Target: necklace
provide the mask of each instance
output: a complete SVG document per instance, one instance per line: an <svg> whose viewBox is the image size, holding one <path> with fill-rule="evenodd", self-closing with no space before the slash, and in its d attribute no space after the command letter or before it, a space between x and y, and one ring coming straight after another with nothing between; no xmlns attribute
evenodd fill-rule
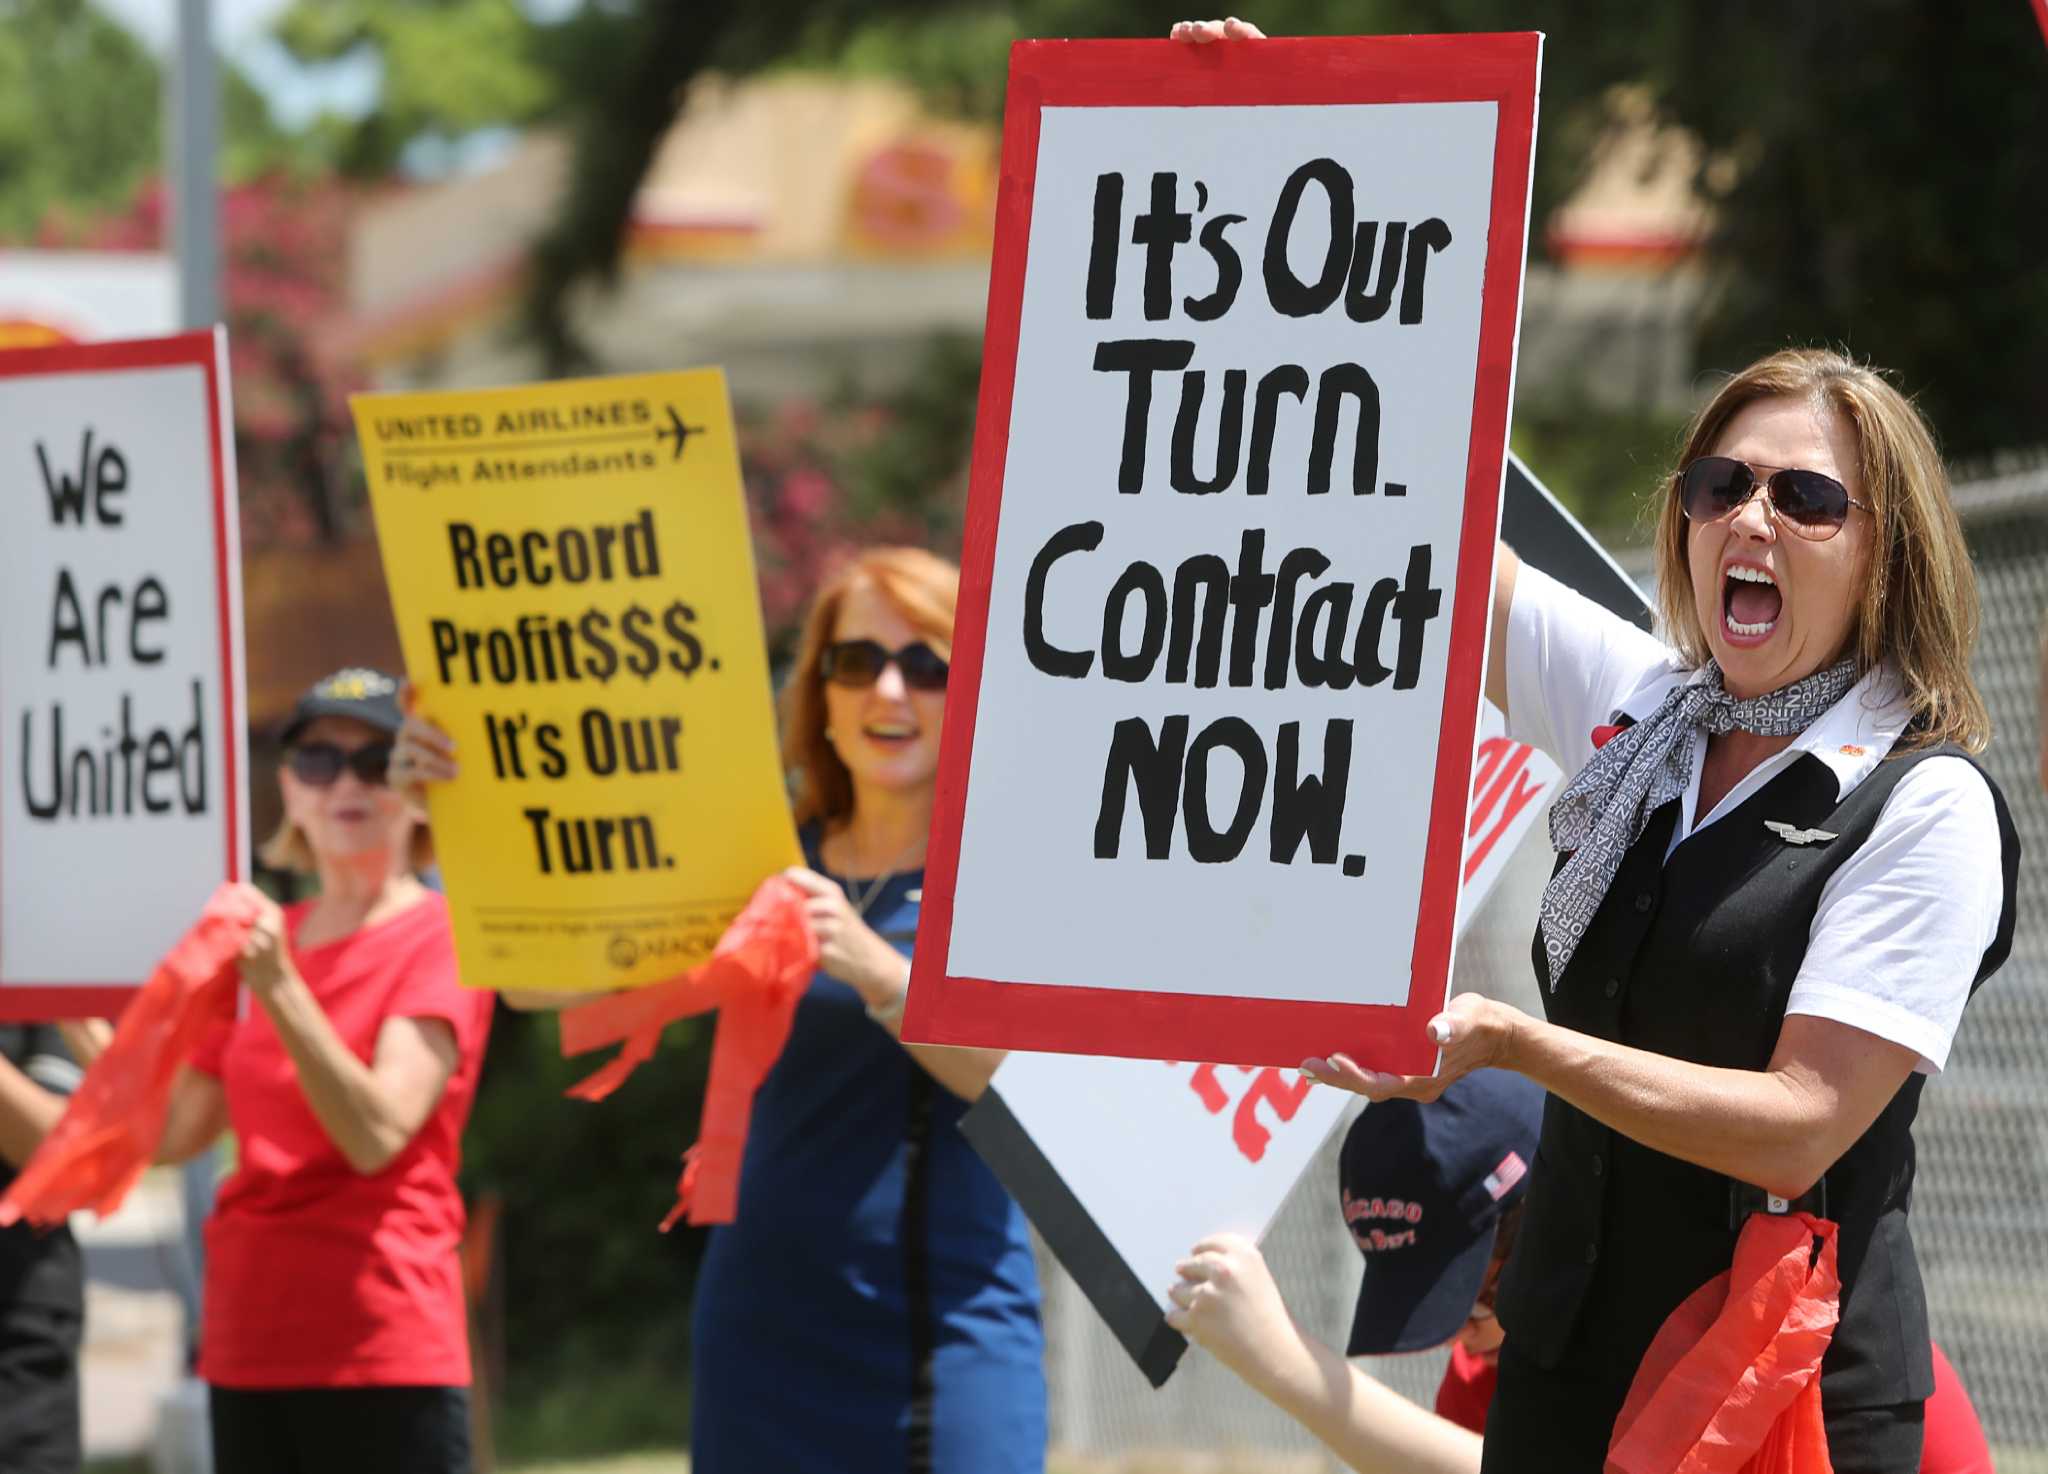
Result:
<svg viewBox="0 0 2048 1474"><path fill-rule="evenodd" d="M913 838L889 866L869 880L856 896L851 894L852 876L847 877L851 903L856 914L864 918L869 907L889 881L901 872L903 864L918 846L920 838Z"/></svg>

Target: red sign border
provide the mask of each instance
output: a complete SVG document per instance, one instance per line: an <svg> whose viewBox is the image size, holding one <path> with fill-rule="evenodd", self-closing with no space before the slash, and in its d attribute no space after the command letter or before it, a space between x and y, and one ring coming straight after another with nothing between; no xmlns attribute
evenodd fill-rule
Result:
<svg viewBox="0 0 2048 1474"><path fill-rule="evenodd" d="M1516 347L1542 37L1537 32L1463 36L1285 39L1197 46L1161 41L1016 43L1011 50L995 243L948 703L920 928L902 1037L911 1042L1279 1066L1345 1049L1370 1067L1417 1074L1433 1070L1437 1051L1423 1032L1448 990ZM1410 999L1403 1005L1343 1004L994 981L952 975L947 964L1008 441L1041 116L1043 107L1326 105L1490 101L1498 106L1491 213L1450 656L1417 934L1411 959Z"/></svg>
<svg viewBox="0 0 2048 1474"><path fill-rule="evenodd" d="M244 676L240 635L239 524L233 465L232 422L226 392L229 376L225 330L217 327L150 339L68 344L0 351L0 379L183 366L198 367L205 377L208 412L217 607L222 670L223 808L230 881L246 880L249 870L246 818L240 788L246 766L245 737L239 712ZM65 984L9 981L0 956L0 1023L83 1017L117 1017L144 981ZM4 761L8 734L0 730L0 761Z"/></svg>

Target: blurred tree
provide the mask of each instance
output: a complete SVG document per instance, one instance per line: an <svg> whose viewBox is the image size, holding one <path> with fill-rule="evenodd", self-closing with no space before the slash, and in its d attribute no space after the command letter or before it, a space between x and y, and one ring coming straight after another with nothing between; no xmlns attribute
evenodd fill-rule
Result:
<svg viewBox="0 0 2048 1474"><path fill-rule="evenodd" d="M157 61L134 35L85 0L0 0L0 241L85 232L100 215L126 207L147 178L160 169L161 85ZM320 164L315 140L279 129L261 95L234 66L222 64L223 177L236 182L277 168L310 173Z"/></svg>
<svg viewBox="0 0 2048 1474"><path fill-rule="evenodd" d="M1704 323L1706 361L1729 366L1784 341L1836 341L1898 370L1903 386L1920 394L1953 451L1973 455L2036 436L2048 413L2048 333L2015 327L2048 319L2048 134L2038 125L2048 63L2022 0L1956 7L1925 0L1819 0L1811 6L1681 3L1645 9L1633 0L1270 0L1255 17L1275 35L1537 27L1548 33L1534 212L1539 223L1572 186L1612 116L1613 88L1641 87L1662 120L1690 129L1707 147L1701 184L1720 221L1707 250L1720 280ZM357 156L388 158L408 128L551 117L574 127L579 151L574 185L536 251L525 323L556 372L591 367L567 308L579 284L608 282L616 270L635 191L690 79L700 72L815 63L908 76L943 106L991 116L1000 100L1004 52L1012 36L1159 35L1189 8L1172 0L772 0L682 6L651 0L587 4L551 25L530 21L512 0L346 0L338 5L299 0L283 32L307 56L374 45L387 65L387 123L368 124L383 142ZM515 63L504 93L483 85L484 67L438 59L491 42Z"/></svg>
<svg viewBox="0 0 2048 1474"><path fill-rule="evenodd" d="M1686 129L1706 146L1698 186L1717 216L1706 254L1717 280L1702 322L1702 363L1729 369L1786 343L1836 343L1895 371L1900 387L1918 396L1952 454L1975 457L2041 438L2048 416L2048 162L2048 58L2023 0L1952 6L1933 0L1821 0L1798 6L1694 1L1645 7L1628 0L1396 0L1403 30L1535 28L1546 32L1536 220L1541 221L1600 132L1613 124L1612 88L1642 87L1662 120Z"/></svg>
<svg viewBox="0 0 2048 1474"><path fill-rule="evenodd" d="M34 229L59 202L81 212L109 207L126 198L155 160L158 133L156 64L129 32L80 0L0 0L0 233L16 238Z"/></svg>
<svg viewBox="0 0 2048 1474"><path fill-rule="evenodd" d="M319 64L362 54L374 55L382 74L378 105L360 118L327 117L316 127L338 168L357 178L384 179L396 171L405 149L425 139L454 139L482 129L522 125L550 115L562 102L559 41L584 30L582 20L548 27L536 26L516 0L295 0L273 26L273 35L302 63Z"/></svg>

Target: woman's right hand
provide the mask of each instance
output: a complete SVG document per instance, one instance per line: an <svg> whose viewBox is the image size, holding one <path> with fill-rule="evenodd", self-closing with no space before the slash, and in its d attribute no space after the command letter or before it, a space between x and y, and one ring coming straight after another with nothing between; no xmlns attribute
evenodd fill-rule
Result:
<svg viewBox="0 0 2048 1474"><path fill-rule="evenodd" d="M1248 40L1265 39L1264 34L1256 25L1233 17L1221 20L1183 21L1174 24L1169 33L1170 40L1195 44L1207 44L1220 40Z"/></svg>

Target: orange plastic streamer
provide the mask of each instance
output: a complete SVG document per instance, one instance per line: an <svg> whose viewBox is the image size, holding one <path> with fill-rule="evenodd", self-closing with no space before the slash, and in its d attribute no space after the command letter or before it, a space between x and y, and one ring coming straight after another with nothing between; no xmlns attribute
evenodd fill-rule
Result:
<svg viewBox="0 0 2048 1474"><path fill-rule="evenodd" d="M676 1205L660 1225L664 1232L685 1215L694 1226L734 1221L739 1180L753 1097L786 1043L797 1004L817 963L817 947L805 915L805 893L780 875L763 882L701 966L665 982L566 1009L560 1016L563 1055L573 1056L614 1043L625 1045L614 1059L567 1092L574 1098L599 1101L614 1091L655 1049L668 1023L714 1009L720 1011L698 1141L685 1154Z"/></svg>
<svg viewBox="0 0 2048 1474"><path fill-rule="evenodd" d="M1647 1352L1617 1421L1605 1467L1606 1474L1832 1474L1822 1415L1819 1368L1839 1318L1836 1224L1807 1215L1755 1214L1742 1226L1731 1269L1695 1291L1665 1322Z"/></svg>
<svg viewBox="0 0 2048 1474"><path fill-rule="evenodd" d="M173 946L123 1012L111 1042L87 1070L59 1120L0 1200L0 1227L25 1219L41 1228L61 1223L74 1211L90 1208L103 1217L113 1212L152 1161L161 1138L177 1073L213 1024L231 1018L238 976L235 964L259 914L253 901L224 884L207 903L197 923Z"/></svg>

